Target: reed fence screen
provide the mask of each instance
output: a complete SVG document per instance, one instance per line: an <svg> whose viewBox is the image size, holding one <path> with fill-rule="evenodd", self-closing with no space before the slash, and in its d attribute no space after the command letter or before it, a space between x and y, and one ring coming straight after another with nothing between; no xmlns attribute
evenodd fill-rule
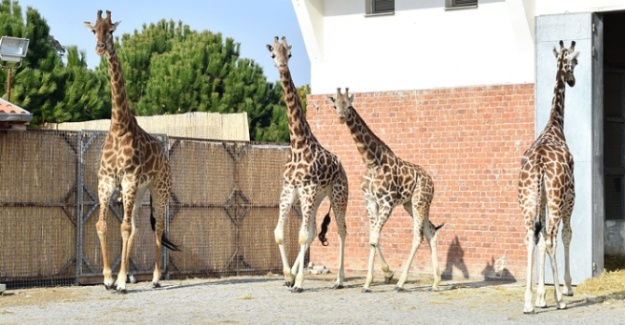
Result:
<svg viewBox="0 0 625 325"><path fill-rule="evenodd" d="M0 132L0 281L10 288L38 286L100 283L102 270L100 246L95 227L98 218L97 171L106 131L68 131L30 130L23 132ZM182 248L180 252L162 252L164 277L237 275L281 272L282 266L273 233L277 219L282 170L288 155L288 146L172 137L155 135L162 143L169 156L173 175L173 191L165 216L168 238ZM132 253L130 271L137 279L150 279L155 258L154 237L149 220L150 210L149 197L146 193L136 223L138 232ZM109 251L114 272L118 271L121 246L120 223L123 213L122 204L114 192L107 218ZM294 209L286 230L287 249L291 262L297 254L297 232L300 221Z"/></svg>

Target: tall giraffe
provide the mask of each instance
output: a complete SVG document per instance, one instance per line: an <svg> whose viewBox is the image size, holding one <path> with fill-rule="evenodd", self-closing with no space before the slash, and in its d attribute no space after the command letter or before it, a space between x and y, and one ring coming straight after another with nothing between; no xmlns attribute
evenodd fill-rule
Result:
<svg viewBox="0 0 625 325"><path fill-rule="evenodd" d="M313 134L303 112L301 105L288 65L288 61L291 56L291 47L283 36L281 43L276 35L273 46L267 45L279 74L287 109L291 150L289 160L285 166L282 189L280 199L280 209L279 218L274 234L281 254L285 284L292 287L292 292L301 292L303 288L303 278L304 256L314 237L316 231L315 220L318 207L325 198L329 196L331 208L334 212L338 228L339 240L339 269L334 288L342 288L344 277L344 248L346 233L345 215L348 198L348 183L345 171L337 156L322 147ZM298 237L300 248L299 254L290 270L284 247L284 228L293 203L298 199L301 205L302 221ZM329 220L329 213L324 220L319 238L326 245L325 235ZM296 275L294 283L292 275Z"/></svg>
<svg viewBox="0 0 625 325"><path fill-rule="evenodd" d="M396 156L393 152L380 138L375 135L352 105L354 97L348 94L348 87L343 95L338 87L336 98L328 97L333 103L340 122L347 125L365 164L367 169L361 185L365 198L366 209L369 216L370 230L370 250L367 276L362 292L369 292L373 276L374 263L376 251L380 259L386 282L390 282L393 274L383 256L379 244L380 234L384 225L395 207L401 205L413 217L413 241L410 254L404 266L396 288L397 291L402 291L411 264L424 235L429 242L434 276L433 289L437 289L441 279L438 266L437 251L437 231L444 225L434 226L429 219L429 211L434 192L433 180L422 167L403 160Z"/></svg>
<svg viewBox="0 0 625 325"><path fill-rule="evenodd" d="M569 252L572 235L570 220L574 204L575 193L573 172L574 166L573 157L568 148L563 131L564 124L565 83L571 87L575 85L574 70L579 52L575 51L575 41L572 42L570 48L565 48L564 43L560 41L560 51L553 50L557 60L556 82L550 117L546 127L531 146L527 149L522 158L518 184L519 192L519 203L523 214L526 231L525 241L527 246L527 268L524 313L534 313L532 298L534 249L537 244L540 252L539 267L539 279L536 303L536 307L546 307L545 274L545 253L549 253L553 274L555 299L558 310L566 308L566 304L561 294L572 296L569 256ZM556 239L561 220L563 225L562 234L565 261L564 290L560 289L556 260ZM546 215L548 209L550 221L548 229L544 230Z"/></svg>
<svg viewBox="0 0 625 325"><path fill-rule="evenodd" d="M124 216L120 227L122 240L121 265L115 284L118 291L126 293L127 271L131 251L136 233L135 219L141 205L136 203L141 201L147 189L155 202L154 214L150 216L152 227L155 231L156 251L156 258L152 281L153 287L158 287L161 274L160 266L162 245L172 250L178 250L178 247L167 239L164 232L164 212L171 192L171 169L166 155L160 142L142 129L128 106L120 61L115 52L113 33L120 22L112 23L111 12L107 11L107 19L102 19L102 10L97 13L96 23L84 22L85 27L93 32L97 40L96 52L100 55L106 55L109 69L112 95L112 104L111 125L104 144L98 175L98 195L100 203L99 219L96 227L102 250L104 285L109 290L114 284L108 254L106 236L107 229L106 218L110 198L114 190L120 187L124 206Z"/></svg>

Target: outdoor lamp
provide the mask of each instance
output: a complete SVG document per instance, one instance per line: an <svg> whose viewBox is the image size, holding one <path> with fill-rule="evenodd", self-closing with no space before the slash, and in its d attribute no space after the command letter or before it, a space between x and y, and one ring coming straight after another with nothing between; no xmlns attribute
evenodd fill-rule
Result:
<svg viewBox="0 0 625 325"><path fill-rule="evenodd" d="M0 40L0 60L11 62L21 62L26 55L28 50L29 40L24 38L20 38L7 36L3 36Z"/></svg>

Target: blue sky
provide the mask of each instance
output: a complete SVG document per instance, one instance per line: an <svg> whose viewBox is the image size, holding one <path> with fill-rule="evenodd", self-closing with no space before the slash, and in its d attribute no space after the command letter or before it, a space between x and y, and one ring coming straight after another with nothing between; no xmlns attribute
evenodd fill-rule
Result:
<svg viewBox="0 0 625 325"><path fill-rule="evenodd" d="M122 21L115 32L118 36L142 29L142 25L156 22L162 19L181 21L197 31L208 30L215 32L221 32L223 36L232 38L241 45L241 56L252 59L261 66L269 81L279 80L278 73L274 66L265 45L273 42L273 36L286 36L292 47L293 56L289 64L296 87L310 83L310 64L295 13L290 0L271 0L267 1L257 0L153 0L147 1L121 0L97 1L73 0L54 1L46 0L18 0L24 11L29 6L35 8L46 20L51 29L51 34L64 46L75 45L81 50L86 51L88 64L93 68L98 64L100 59L95 52L95 40L92 34L83 27L83 21L95 22L97 10L111 10L113 21Z"/></svg>

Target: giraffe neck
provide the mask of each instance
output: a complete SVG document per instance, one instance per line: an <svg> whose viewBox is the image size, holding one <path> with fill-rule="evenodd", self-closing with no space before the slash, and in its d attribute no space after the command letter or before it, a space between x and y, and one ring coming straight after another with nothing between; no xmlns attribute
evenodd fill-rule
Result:
<svg viewBox="0 0 625 325"><path fill-rule="evenodd" d="M355 142L364 162L368 168L378 166L384 163L386 157L394 155L392 151L382 140L377 137L354 108L352 106L351 112L346 119L345 123L346 123Z"/></svg>
<svg viewBox="0 0 625 325"><path fill-rule="evenodd" d="M292 80L290 72L288 68L280 69L280 79L286 104L291 148L293 150L298 150L310 147L310 145L317 142L304 115L296 88Z"/></svg>
<svg viewBox="0 0 625 325"><path fill-rule="evenodd" d="M558 70L556 78L556 83L554 89L554 96L552 102L552 106L549 120L546 127L556 126L559 130L563 130L564 124L564 115L565 93L566 86L565 77L565 73L564 62L563 57L559 57L558 62Z"/></svg>
<svg viewBox="0 0 625 325"><path fill-rule="evenodd" d="M108 133L121 134L125 133L137 124L136 119L130 110L128 106L124 80L120 62L118 57L115 52L114 45L110 45L107 49L106 56L108 64L112 97L111 125Z"/></svg>

